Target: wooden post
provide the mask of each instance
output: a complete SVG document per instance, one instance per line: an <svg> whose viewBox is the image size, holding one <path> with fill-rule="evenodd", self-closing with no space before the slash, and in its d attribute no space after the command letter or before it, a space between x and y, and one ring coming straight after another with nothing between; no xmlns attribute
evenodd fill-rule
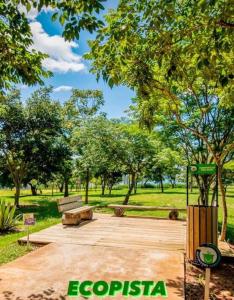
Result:
<svg viewBox="0 0 234 300"><path fill-rule="evenodd" d="M27 226L27 250L29 250L29 225L25 225Z"/></svg>
<svg viewBox="0 0 234 300"><path fill-rule="evenodd" d="M209 300L209 291L210 275L210 268L206 268L205 275L205 289L204 300Z"/></svg>

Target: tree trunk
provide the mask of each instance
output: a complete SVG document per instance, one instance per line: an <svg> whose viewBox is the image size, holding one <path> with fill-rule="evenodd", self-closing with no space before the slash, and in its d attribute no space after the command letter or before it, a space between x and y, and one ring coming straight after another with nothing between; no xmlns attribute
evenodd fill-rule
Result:
<svg viewBox="0 0 234 300"><path fill-rule="evenodd" d="M34 186L30 184L31 190L32 195L35 196L37 195L37 188Z"/></svg>
<svg viewBox="0 0 234 300"><path fill-rule="evenodd" d="M59 190L62 194L64 186L64 182L60 185L59 186Z"/></svg>
<svg viewBox="0 0 234 300"><path fill-rule="evenodd" d="M64 197L68 197L69 195L69 180L66 179L64 182Z"/></svg>
<svg viewBox="0 0 234 300"><path fill-rule="evenodd" d="M133 189L134 189L135 184L135 180L136 174L134 173L132 173L132 178L130 186L128 191L123 202L123 205L127 205L131 194Z"/></svg>
<svg viewBox="0 0 234 300"><path fill-rule="evenodd" d="M102 191L101 195L104 196L105 194L106 183L106 179L105 176L103 177L101 177L101 187Z"/></svg>
<svg viewBox="0 0 234 300"><path fill-rule="evenodd" d="M190 193L194 192L193 191L193 181L191 177L190 186Z"/></svg>
<svg viewBox="0 0 234 300"><path fill-rule="evenodd" d="M113 184L109 184L109 195L111 195L113 186Z"/></svg>
<svg viewBox="0 0 234 300"><path fill-rule="evenodd" d="M134 194L137 194L137 180L135 180L134 189Z"/></svg>
<svg viewBox="0 0 234 300"><path fill-rule="evenodd" d="M222 202L223 212L222 226L220 239L221 241L225 241L226 237L227 225L228 212L227 214L227 206L225 194L225 190L222 179L222 167L218 162L217 167L218 165L218 182L220 190Z"/></svg>
<svg viewBox="0 0 234 300"><path fill-rule="evenodd" d="M89 173L89 168L87 168L86 172L85 187L85 204L88 204L88 199L89 185L90 174Z"/></svg>
<svg viewBox="0 0 234 300"><path fill-rule="evenodd" d="M128 186L130 190L131 182L130 173L129 175L128 173Z"/></svg>
<svg viewBox="0 0 234 300"><path fill-rule="evenodd" d="M15 203L16 207L19 207L19 203L20 191L20 184L18 183L16 184L15 185L16 190L15 193Z"/></svg>
<svg viewBox="0 0 234 300"><path fill-rule="evenodd" d="M163 179L162 175L160 175L160 182L161 192L164 193Z"/></svg>

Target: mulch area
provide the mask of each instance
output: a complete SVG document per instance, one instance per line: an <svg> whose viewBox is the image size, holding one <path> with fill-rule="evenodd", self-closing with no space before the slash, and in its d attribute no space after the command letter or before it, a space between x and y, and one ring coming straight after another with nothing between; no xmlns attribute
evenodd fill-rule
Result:
<svg viewBox="0 0 234 300"><path fill-rule="evenodd" d="M225 263L220 264L218 268L211 270L210 296L210 300L234 300L234 263ZM185 300L202 300L204 297L204 293L205 273L204 269L199 268L193 265L186 261L186 276L185 280L186 280L185 290L186 296Z"/></svg>

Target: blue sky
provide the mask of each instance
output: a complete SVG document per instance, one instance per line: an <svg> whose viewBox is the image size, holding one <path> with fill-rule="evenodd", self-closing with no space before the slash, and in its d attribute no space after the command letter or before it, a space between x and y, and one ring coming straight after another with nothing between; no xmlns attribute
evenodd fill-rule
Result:
<svg viewBox="0 0 234 300"><path fill-rule="evenodd" d="M80 39L72 42L65 42L61 35L62 31L61 25L57 22L52 22L50 16L51 18L52 11L43 11L38 15L36 11L31 11L28 15L30 22L31 29L33 34L34 48L48 54L50 57L43 62L44 67L52 71L54 75L50 78L45 80L45 85L51 85L54 87L53 98L62 102L69 98L71 92L71 88L88 89L98 89L103 91L105 102L105 104L102 110L107 113L108 117L120 117L125 115L124 112L128 107L131 102L131 98L134 96L134 92L127 88L122 86L111 88L101 79L97 82L95 75L89 74L89 63L82 58L82 55L89 50L87 43L88 39L93 39L96 35L92 35L87 32L81 32ZM31 87L21 86L22 96L24 99L29 96L31 92L38 87ZM110 0L104 3L105 9L106 12L109 8L114 8L117 4L117 0Z"/></svg>

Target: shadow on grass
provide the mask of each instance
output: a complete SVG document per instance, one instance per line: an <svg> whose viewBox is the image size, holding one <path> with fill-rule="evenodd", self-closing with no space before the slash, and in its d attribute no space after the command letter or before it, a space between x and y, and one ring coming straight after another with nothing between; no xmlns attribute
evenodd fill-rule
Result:
<svg viewBox="0 0 234 300"><path fill-rule="evenodd" d="M113 194L109 195L109 194L102 195L97 193L98 194L91 194L90 193L89 198L92 198L99 197L103 199L108 198L112 198L125 197L126 194Z"/></svg>
<svg viewBox="0 0 234 300"><path fill-rule="evenodd" d="M23 206L16 210L18 214L27 213L34 213L36 217L37 220L42 220L50 218L59 218L61 217L61 213L58 212L57 204L56 201L45 199L43 200L39 199L41 200L32 199L34 200L30 200L30 204L28 205Z"/></svg>

